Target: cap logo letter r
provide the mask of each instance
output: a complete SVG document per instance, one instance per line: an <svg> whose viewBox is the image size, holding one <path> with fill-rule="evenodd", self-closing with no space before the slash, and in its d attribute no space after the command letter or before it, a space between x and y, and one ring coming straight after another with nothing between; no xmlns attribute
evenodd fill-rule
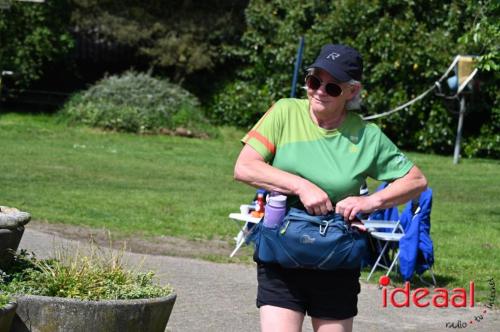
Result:
<svg viewBox="0 0 500 332"><path fill-rule="evenodd" d="M333 52L329 54L326 57L326 59L329 59L334 60L340 56L341 55L335 52Z"/></svg>

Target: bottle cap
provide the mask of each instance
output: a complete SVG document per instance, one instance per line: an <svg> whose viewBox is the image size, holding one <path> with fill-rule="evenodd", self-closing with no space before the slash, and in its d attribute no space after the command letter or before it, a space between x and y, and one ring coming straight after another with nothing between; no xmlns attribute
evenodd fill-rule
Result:
<svg viewBox="0 0 500 332"><path fill-rule="evenodd" d="M271 196L270 195L268 204L273 206L274 207L284 207L286 206L286 202L287 196L283 195L277 195L275 196Z"/></svg>

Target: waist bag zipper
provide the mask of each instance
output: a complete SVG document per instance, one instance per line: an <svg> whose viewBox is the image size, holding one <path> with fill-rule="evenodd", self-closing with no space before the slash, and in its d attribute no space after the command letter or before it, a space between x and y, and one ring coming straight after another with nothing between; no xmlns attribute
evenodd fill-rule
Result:
<svg viewBox="0 0 500 332"><path fill-rule="evenodd" d="M285 225L280 231L280 235L284 235L290 223L290 219L289 221L288 219Z"/></svg>

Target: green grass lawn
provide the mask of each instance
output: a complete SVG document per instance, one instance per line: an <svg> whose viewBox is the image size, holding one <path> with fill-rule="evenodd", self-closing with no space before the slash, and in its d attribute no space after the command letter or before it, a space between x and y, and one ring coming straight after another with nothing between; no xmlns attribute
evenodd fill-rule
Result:
<svg viewBox="0 0 500 332"><path fill-rule="evenodd" d="M228 129L224 130L225 139L205 140L163 136L144 136L100 131L82 127L76 128L66 128L47 116L28 116L9 114L0 117L0 148L2 160L0 164L0 203L28 211L37 219L52 222L103 227L126 234L139 233L146 235L166 235L193 238L228 238L236 230L235 225L228 222L227 214L251 198L255 190L232 181L232 167L238 153L240 132Z"/></svg>
<svg viewBox="0 0 500 332"><path fill-rule="evenodd" d="M57 223L103 227L122 235L138 234L144 236L166 235L191 239L222 239L230 241L237 229L226 216L253 197L254 189L233 181L233 165L241 147L239 140L244 132L229 128L221 128L221 138L206 140L161 136L141 136L100 131L81 127L68 128L48 116L36 115L2 114L0 118L0 205L13 206L32 213L34 219ZM435 272L441 285L451 288L468 286L470 280L476 281L476 289L483 300L488 292L487 277L493 277L496 282L500 282L500 239L500 162L492 160L465 159L458 165L452 165L452 157L408 153L412 160L424 171L434 192L431 233L435 246ZM374 188L376 183L370 181L370 187Z"/></svg>

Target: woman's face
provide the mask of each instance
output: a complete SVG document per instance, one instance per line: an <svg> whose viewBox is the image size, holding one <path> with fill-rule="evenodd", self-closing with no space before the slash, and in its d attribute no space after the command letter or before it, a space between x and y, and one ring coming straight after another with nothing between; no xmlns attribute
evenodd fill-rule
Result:
<svg viewBox="0 0 500 332"><path fill-rule="evenodd" d="M340 83L335 80L336 79L326 72L318 69L313 72L313 75L319 78L322 82L321 86L316 91L308 87L307 90L307 94L310 104L311 110L316 113L335 113L340 112L344 109L345 103L353 97L352 88L348 83ZM342 94L336 97L329 96L325 90L325 85L330 82L339 85L343 90Z"/></svg>

